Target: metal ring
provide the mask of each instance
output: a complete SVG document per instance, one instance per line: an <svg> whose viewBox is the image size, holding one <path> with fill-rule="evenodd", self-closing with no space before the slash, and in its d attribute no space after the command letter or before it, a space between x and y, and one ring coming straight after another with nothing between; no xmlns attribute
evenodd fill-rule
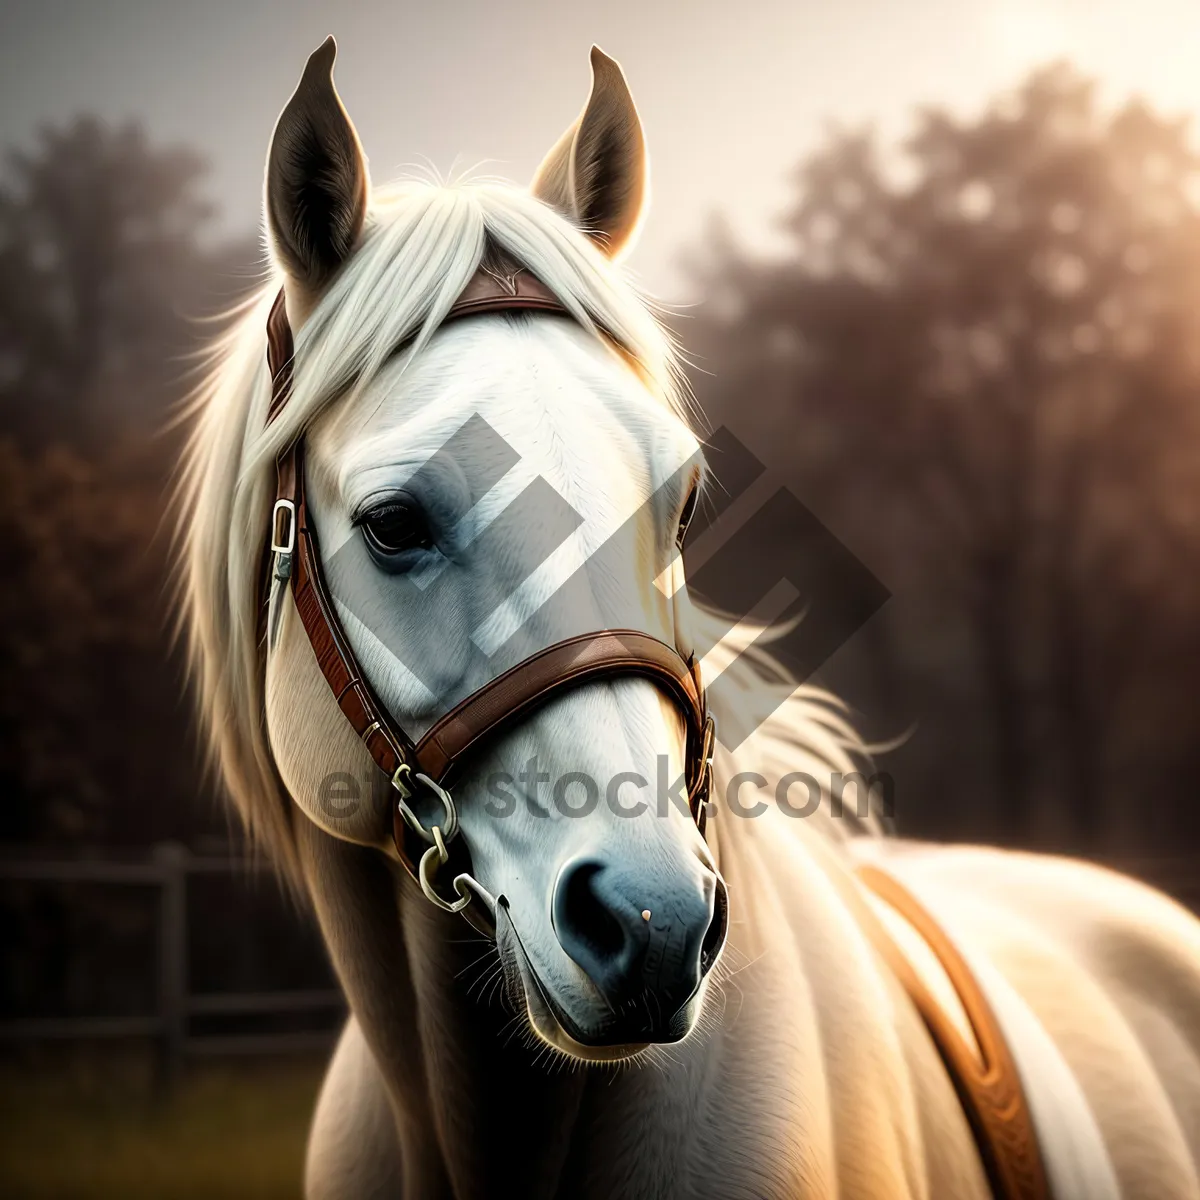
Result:
<svg viewBox="0 0 1200 1200"><path fill-rule="evenodd" d="M433 781L430 777L423 773L415 772L414 777L432 791L441 800L446 818L442 833L445 843L452 842L459 832L459 824L456 806L449 791Z"/></svg>
<svg viewBox="0 0 1200 1200"><path fill-rule="evenodd" d="M450 793L423 773L412 772L408 764L401 764L391 780L400 793L400 798L397 802L397 809L409 827L428 844L434 844L434 834L423 823L406 801L414 794L413 790L400 780L401 772L420 782L435 794L442 803L445 818L443 832L435 825L444 844L452 841L460 831L456 807Z"/></svg>
<svg viewBox="0 0 1200 1200"><path fill-rule="evenodd" d="M454 889L461 896L467 894L468 890L474 893L477 898L484 903L488 911L489 916L494 920L497 903L496 899L481 883L468 873L460 872L453 880Z"/></svg>
<svg viewBox="0 0 1200 1200"><path fill-rule="evenodd" d="M470 903L473 893L460 883L465 877L461 875L454 880L454 886L459 898L454 901L448 901L438 894L432 885L437 871L445 861L445 846L441 839L440 827L434 826L437 843L430 846L422 856L418 869L418 879L423 892L427 899L436 906L446 912L455 913L461 912Z"/></svg>
<svg viewBox="0 0 1200 1200"><path fill-rule="evenodd" d="M412 777L412 769L409 763L401 761L397 767L391 779L391 784L400 792L402 799L409 799L412 795L412 789L405 780Z"/></svg>
<svg viewBox="0 0 1200 1200"><path fill-rule="evenodd" d="M397 809L409 828L429 845L433 842L432 834L424 827L419 818L402 797L397 802Z"/></svg>
<svg viewBox="0 0 1200 1200"><path fill-rule="evenodd" d="M494 913L495 902L488 891L467 873L461 873L454 878L453 886L458 898L451 902L438 894L434 887L437 872L449 859L448 845L460 831L456 806L449 791L425 774L413 771L409 763L400 763L391 779L399 794L397 809L409 827L429 844L419 861L417 875L422 891L428 900L443 911L454 913L462 912L477 894ZM445 816L444 826L437 824L427 829L407 803L414 793L409 780L417 781L434 793L442 803Z"/></svg>

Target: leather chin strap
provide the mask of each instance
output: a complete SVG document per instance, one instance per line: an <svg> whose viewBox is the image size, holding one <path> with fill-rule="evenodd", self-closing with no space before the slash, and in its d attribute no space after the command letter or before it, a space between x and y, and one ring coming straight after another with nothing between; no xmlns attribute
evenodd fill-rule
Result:
<svg viewBox="0 0 1200 1200"><path fill-rule="evenodd" d="M302 435L279 455L271 535L272 566L262 602L268 601L273 580L290 584L296 607L320 668L340 708L374 760L400 793L394 816L394 837L401 861L421 886L425 855L403 805L419 784L439 793L472 749L565 691L599 679L634 675L654 682L674 701L685 721L689 809L703 835L715 732L694 654L685 661L675 648L636 630L604 630L569 638L535 653L469 695L415 741L394 722L365 677L338 618L323 572L317 536L306 502L304 476L304 440ZM481 313L521 310L566 313L565 309L541 282L522 269L507 274L481 266L445 320ZM266 424L274 421L291 397L294 343L281 290L268 317L268 362L272 378L272 397ZM463 856L461 839L453 850Z"/></svg>

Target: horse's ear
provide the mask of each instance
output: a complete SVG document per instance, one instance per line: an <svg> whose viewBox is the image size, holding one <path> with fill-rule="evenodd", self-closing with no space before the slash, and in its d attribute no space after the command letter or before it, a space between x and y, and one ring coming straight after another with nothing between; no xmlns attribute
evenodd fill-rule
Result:
<svg viewBox="0 0 1200 1200"><path fill-rule="evenodd" d="M642 125L620 65L594 45L591 50L592 90L585 109L545 157L531 184L532 193L570 218L611 257L617 257L631 246L643 212L648 186L648 164Z"/></svg>
<svg viewBox="0 0 1200 1200"><path fill-rule="evenodd" d="M367 162L357 135L333 85L332 73L337 47L332 35L310 56L298 86L277 122L268 156L265 204L268 228L274 252L289 277L311 296L317 292L350 254L363 227L369 184Z"/></svg>

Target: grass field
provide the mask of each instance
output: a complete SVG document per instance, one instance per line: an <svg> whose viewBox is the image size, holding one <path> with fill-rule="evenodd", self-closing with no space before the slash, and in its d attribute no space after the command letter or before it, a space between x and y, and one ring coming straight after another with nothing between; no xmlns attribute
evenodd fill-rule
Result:
<svg viewBox="0 0 1200 1200"><path fill-rule="evenodd" d="M290 1062L255 1060L234 1063L193 1065L169 1098L157 1095L146 1064L123 1060L38 1064L4 1068L0 1075L0 1195L7 1200L214 1200L296 1200L300 1197L304 1142L324 1063L316 1059Z"/></svg>

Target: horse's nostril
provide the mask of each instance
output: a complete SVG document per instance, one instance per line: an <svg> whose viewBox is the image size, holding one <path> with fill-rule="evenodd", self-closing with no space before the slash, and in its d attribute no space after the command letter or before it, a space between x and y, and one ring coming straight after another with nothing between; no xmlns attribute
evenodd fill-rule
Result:
<svg viewBox="0 0 1200 1200"><path fill-rule="evenodd" d="M553 899L552 916L555 932L564 951L588 975L608 1004L616 1009L643 987L642 966L651 937L650 925L641 917L642 904L632 902L630 883L618 869L594 858L584 857L567 864L559 875Z"/></svg>
<svg viewBox="0 0 1200 1200"><path fill-rule="evenodd" d="M626 934L621 924L613 915L597 891L596 884L604 867L598 862L585 860L574 864L565 871L559 883L554 902L553 918L556 933L573 958L577 950L585 952L589 958L606 959L619 954L626 944Z"/></svg>
<svg viewBox="0 0 1200 1200"><path fill-rule="evenodd" d="M657 877L588 855L564 865L557 880L552 903L553 927L563 950L587 975L614 1011L652 992L668 1018L689 998L718 955L728 926L724 884L707 870L699 879L690 871L669 872Z"/></svg>

